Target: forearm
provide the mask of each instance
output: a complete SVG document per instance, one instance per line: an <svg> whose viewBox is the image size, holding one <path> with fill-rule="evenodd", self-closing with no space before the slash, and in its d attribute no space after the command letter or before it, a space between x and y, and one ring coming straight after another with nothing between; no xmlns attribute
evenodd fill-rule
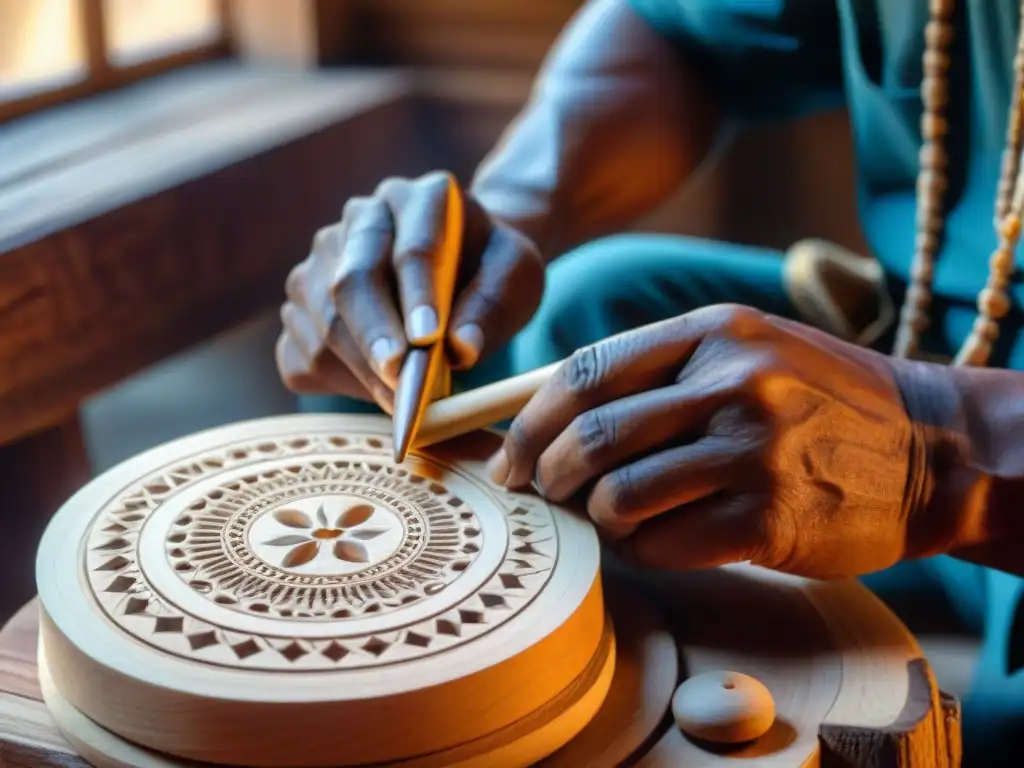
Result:
<svg viewBox="0 0 1024 768"><path fill-rule="evenodd" d="M478 170L470 192L491 214L529 235L549 260L585 241L621 230L668 198L707 155L719 120L712 99L669 42L658 35L622 0L591 0L564 32L539 74L531 99Z"/></svg>
<svg viewBox="0 0 1024 768"><path fill-rule="evenodd" d="M928 466L921 484L920 526L930 526L935 551L1024 576L1024 373L994 369L970 368L933 369L927 384L919 385L908 406L924 439L923 455ZM914 377L922 382L927 376L919 375Z"/></svg>

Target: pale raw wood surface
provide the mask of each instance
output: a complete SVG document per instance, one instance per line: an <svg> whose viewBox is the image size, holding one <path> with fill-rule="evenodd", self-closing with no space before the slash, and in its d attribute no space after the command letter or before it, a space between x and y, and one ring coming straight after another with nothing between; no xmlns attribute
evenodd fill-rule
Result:
<svg viewBox="0 0 1024 768"><path fill-rule="evenodd" d="M736 654L746 657L762 680L789 674L797 682L793 697L782 697L780 712L784 724L766 745L783 751L796 735L791 730L792 706L800 706L800 692L813 698L814 689L805 687L836 673L821 657L837 642L844 642L852 652L841 671L851 679L847 695L831 703L831 722L885 722L896 708L892 690L908 692L909 680L888 678L888 665L894 660L916 658L917 647L905 630L879 602L856 584L821 584L811 597L814 604L831 603L835 607L816 620L813 607L799 596L798 580L770 578L761 584L747 580L742 569L732 569L734 574L704 574L686 578L659 575L628 580L643 582L660 601L683 643L686 673L722 667L723 653L731 669L749 670L736 662ZM0 634L0 692L11 690L23 695L0 693L4 714L0 719L0 766L38 765L42 768L84 765L70 760L68 747L43 712L36 674L37 607L33 601ZM639 764L648 768L677 768L684 756L693 758L692 745L670 728ZM36 746L53 750L37 763L12 762L3 745L14 734L31 733ZM735 617L733 641L711 647L716 634L714 623L724 615ZM654 700L664 696L664 678L653 677L648 685ZM791 766L795 763L762 756L758 766ZM711 607L704 621L694 622L686 617ZM832 630L847 634L846 639L830 639ZM766 637L764 622L767 617L774 631ZM706 756L693 765L713 765ZM863 766L898 765L864 761ZM921 762L910 765L930 766L947 764ZM754 748L747 748L746 757L755 757ZM613 563L613 574L623 575ZM760 650L750 648L760 643Z"/></svg>
<svg viewBox="0 0 1024 768"><path fill-rule="evenodd" d="M665 714L678 677L677 649L673 640L652 608L637 594L612 582L607 591L611 613L621 619L616 632L616 660L611 688L600 709L578 736L553 755L539 762L537 768L610 768L625 764L639 753L667 725ZM99 768L187 768L198 764L169 759L122 742L85 719L57 695L50 684L46 685L46 700L66 733L74 733L74 741L81 754L89 754ZM515 762L515 751L479 756L479 749L464 747L445 754L401 763L404 768L470 768L490 768ZM541 720L530 724L531 729L564 727L561 723ZM571 711L562 716L574 717L577 713ZM535 736L523 740L529 745ZM590 708L584 700L582 708Z"/></svg>
<svg viewBox="0 0 1024 768"><path fill-rule="evenodd" d="M271 418L235 424L184 438L136 456L85 486L53 519L38 552L39 593L45 606L42 642L56 690L84 715L138 744L200 760L251 765L332 765L340 758L334 727L344 721L349 733L342 755L354 763L383 762L448 751L473 742L493 753L492 738L539 758L572 739L601 705L590 690L611 684L603 672L591 679L607 654L597 538L591 525L534 497L491 488L484 463L500 440L481 432L391 467L389 418L324 414ZM377 554L348 555L360 541L371 541L394 512L365 487L379 483L382 493L408 498L405 515L424 515L423 527L409 526L410 548L423 538L422 561L389 560L407 536ZM223 532L209 527L228 506L296 489L287 509L256 507L253 525L239 544L247 580L240 592L233 559L215 554ZM388 566L356 595L326 584L275 590L264 562L297 578L325 566L332 577L345 578L351 562ZM543 712L560 719L556 728L543 723L520 736L521 724ZM323 624L340 608L355 614L351 624ZM252 550L266 541L290 547L269 555ZM342 529L364 531L320 548L316 540L344 535ZM197 507L185 498L194 493L210 500ZM382 723L403 722L400 738ZM319 489L317 499L300 495L307 486ZM255 649L239 659L237 650L247 642ZM188 515L172 511L178 503L190 503ZM147 500L135 500L136 485ZM77 578L84 566L88 584ZM308 538L294 535L309 526Z"/></svg>
<svg viewBox="0 0 1024 768"><path fill-rule="evenodd" d="M629 619L619 631L618 655L612 689L601 710L579 737L542 764L551 768L577 768L587 759L589 765L614 765L627 758L663 724L667 706L678 676L675 643L661 628L660 620L637 596L614 587L608 590L613 613L629 611ZM42 702L37 663L39 617L38 600L33 600L20 611L0 633L0 768L80 768L87 763L75 756L71 747L59 732ZM153 761L154 766L185 765L181 763L167 763L146 753L126 747L127 753Z"/></svg>

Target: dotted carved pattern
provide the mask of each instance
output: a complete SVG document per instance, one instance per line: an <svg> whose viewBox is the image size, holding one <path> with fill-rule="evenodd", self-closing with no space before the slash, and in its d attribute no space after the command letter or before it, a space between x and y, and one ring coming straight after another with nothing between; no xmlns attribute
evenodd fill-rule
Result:
<svg viewBox="0 0 1024 768"><path fill-rule="evenodd" d="M175 570L192 588L224 606L282 618L306 620L343 619L400 607L437 593L463 573L479 550L480 528L475 514L443 486L394 466L346 459L306 462L247 477L207 493L175 521L167 537L168 553ZM332 575L298 573L257 558L250 547L247 532L253 521L284 502L333 494L357 496L391 511L405 524L403 545L387 559L351 573Z"/></svg>
<svg viewBox="0 0 1024 768"><path fill-rule="evenodd" d="M481 636L514 616L544 588L557 558L558 541L550 510L539 498L486 491L503 510L508 527L508 548L497 569L483 577L482 586L456 606L439 599L437 612L413 623L370 634L344 633L345 618L366 618L440 593L462 573L478 550L476 518L463 502L439 484L393 465L386 441L371 435L302 435L211 449L155 472L124 489L102 509L93 522L85 547L85 576L100 607L116 627L159 650L188 660L222 666L281 671L362 668L398 663L446 651ZM230 537L208 536L209 531L231 532L242 514L255 514L258 494L272 488L276 498L293 493L376 492L375 501L399 513L405 521L426 520L428 531L411 550L407 544L375 567L377 578L366 578L364 572L339 576L296 576L260 563L235 582L243 568L223 566L231 557ZM138 537L148 517L165 502L200 481L251 464L252 474L207 495L176 521L168 533L168 554L178 573L197 592L223 608L224 621L211 622L190 614L167 599L148 579L136 556ZM239 630L229 617L240 612L290 620L281 624L291 632L274 635ZM340 627L336 637L309 639L295 626L335 619ZM443 521L438 539L428 532L431 517ZM418 562L426 569L421 575L407 569Z"/></svg>

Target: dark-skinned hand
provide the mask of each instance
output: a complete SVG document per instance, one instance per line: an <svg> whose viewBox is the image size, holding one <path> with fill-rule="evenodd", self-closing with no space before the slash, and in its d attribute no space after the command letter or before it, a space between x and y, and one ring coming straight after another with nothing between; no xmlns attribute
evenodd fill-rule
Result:
<svg viewBox="0 0 1024 768"><path fill-rule="evenodd" d="M348 201L340 221L317 232L310 255L292 270L286 285L287 301L280 310L284 329L277 343L276 360L283 382L295 392L337 394L375 401L390 413L397 375L409 343L433 343L438 336L435 287L431 262L437 257L444 228L448 186L455 182L449 174L437 171L417 179L389 179L380 184L372 196ZM544 289L544 263L532 242L515 230L489 216L477 202L466 195L463 249L446 344L450 363L455 370L469 368L510 339L534 315Z"/></svg>
<svg viewBox="0 0 1024 768"><path fill-rule="evenodd" d="M906 498L915 432L902 400L896 367L911 364L845 343L806 326L744 307L712 306L606 340L581 350L567 360L514 420L490 466L494 481L512 488L534 487L552 502L578 500L598 527L612 534L627 559L658 569L694 569L745 561L782 571L819 578L855 576L882 569L927 547L928 523Z"/></svg>

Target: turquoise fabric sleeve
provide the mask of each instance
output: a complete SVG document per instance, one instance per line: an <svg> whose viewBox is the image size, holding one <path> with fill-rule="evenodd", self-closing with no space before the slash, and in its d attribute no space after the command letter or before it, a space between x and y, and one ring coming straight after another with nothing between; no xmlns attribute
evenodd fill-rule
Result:
<svg viewBox="0 0 1024 768"><path fill-rule="evenodd" d="M843 81L838 17L835 4L826 0L627 0L637 13L656 30L679 45L681 52L700 68L731 115L748 122L761 122L787 119L843 105Z"/></svg>

